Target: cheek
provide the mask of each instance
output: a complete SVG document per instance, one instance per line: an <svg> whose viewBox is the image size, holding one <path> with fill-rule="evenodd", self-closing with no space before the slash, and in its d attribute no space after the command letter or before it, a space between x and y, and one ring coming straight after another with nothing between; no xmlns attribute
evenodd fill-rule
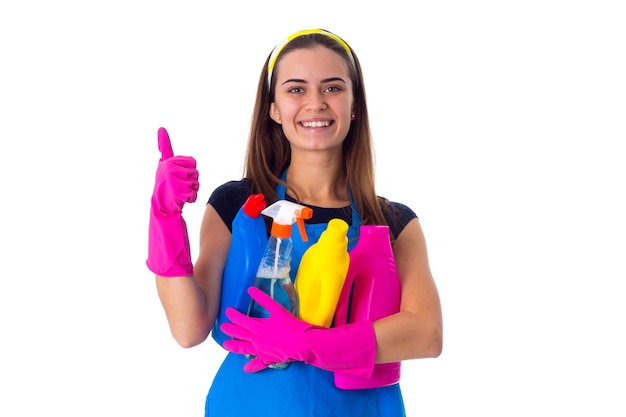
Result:
<svg viewBox="0 0 626 417"><path fill-rule="evenodd" d="M342 97L344 98L339 98L335 101L332 104L337 113L343 116L351 117L353 110L354 104L353 100Z"/></svg>
<svg viewBox="0 0 626 417"><path fill-rule="evenodd" d="M286 118L292 116L296 114L298 108L297 104L291 101L287 100L282 100L280 104L276 106L282 118Z"/></svg>

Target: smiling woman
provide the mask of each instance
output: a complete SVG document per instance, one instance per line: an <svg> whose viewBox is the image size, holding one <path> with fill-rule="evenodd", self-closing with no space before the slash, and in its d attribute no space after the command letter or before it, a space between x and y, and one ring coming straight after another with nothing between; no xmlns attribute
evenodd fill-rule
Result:
<svg viewBox="0 0 626 417"><path fill-rule="evenodd" d="M507 1L383 2L322 0L315 2L276 1L239 2L170 2L0 1L0 117L3 139L0 168L2 265L0 379L4 387L0 416L84 415L199 416L214 375L228 352L210 339L191 349L178 348L176 340L192 346L193 320L170 318L177 339L172 337L155 289L154 274L145 267L148 212L157 163L156 130L161 125L168 127L176 155L194 155L200 175L198 202L183 207L195 264L200 236L207 242L220 231L202 232L200 222L210 193L225 181L240 178L262 65L275 45L300 28L325 26L345 38L364 72L369 116L376 150L376 191L415 209L428 239L429 260L442 296L446 330L445 354L434 360L403 360L401 385L408 416L594 415L626 417L622 380L626 374L623 283L626 276L626 216L624 142L626 135L626 63L623 1ZM364 219L370 215L359 187L368 180L367 159L366 144L359 142L363 113L357 86L355 116L343 151L353 199ZM254 157L272 169L254 171L255 186L280 169L291 149L282 146L281 127L262 109L266 119L257 125ZM257 383L252 379L231 404L243 403ZM276 389L293 399L293 379ZM299 402L309 402L319 390L311 385ZM337 54L352 69L346 49L337 44ZM230 211L220 209L228 231ZM329 209L321 202L316 219ZM302 40L292 38L285 50ZM193 298L180 311L199 302Z"/></svg>
<svg viewBox="0 0 626 417"><path fill-rule="evenodd" d="M174 156L167 131L159 130L160 160L152 202L148 266L156 275L157 289L173 335L180 345L187 347L203 343L215 325L223 333L215 338L229 352L216 375L206 399L206 415L215 416L375 416L398 417L406 415L398 377L382 384L372 383L375 366L411 359L438 357L442 348L442 318L438 292L430 271L424 236L417 216L408 206L378 196L375 189L372 143L359 59L346 42L328 31L315 29L298 32L276 47L268 57L260 75L243 179L226 182L211 193L201 226L199 257L192 266L186 226L182 216L182 204L196 200L198 185L198 172L194 158ZM290 278L294 282L303 253L321 237L331 219L342 219L348 226L349 251L358 243L363 225L383 225L390 232L400 293L399 311L379 319L337 323L329 328L312 325L294 316L271 299L241 283L241 277L224 273L232 239L233 222L244 202L253 194L262 194L269 204L283 199L313 208L313 216L303 224L309 241L293 238ZM221 288L236 289L241 297L251 297L271 313L267 318L251 318L220 300ZM335 374L347 375L354 381L369 380L368 390L360 386L335 386ZM271 369L274 364L290 362L290 366L279 370ZM241 401L241 390L246 386L246 401ZM352 303L368 303L363 298ZM233 338L224 341L223 334Z"/></svg>
<svg viewBox="0 0 626 417"><path fill-rule="evenodd" d="M275 122L282 125L284 134L291 146L292 158L333 158L333 148L341 147L351 126L354 104L353 88L348 69L343 60L339 60L335 52L323 47L318 46L310 49L301 49L285 52L275 71L276 85L273 101L270 107L270 115ZM299 155L308 150L318 151L316 154ZM319 151L328 151L332 153L319 153Z"/></svg>

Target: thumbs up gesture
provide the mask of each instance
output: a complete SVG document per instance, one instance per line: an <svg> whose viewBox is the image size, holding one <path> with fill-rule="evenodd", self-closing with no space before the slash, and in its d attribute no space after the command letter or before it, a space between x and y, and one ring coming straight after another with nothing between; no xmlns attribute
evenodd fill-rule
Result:
<svg viewBox="0 0 626 417"><path fill-rule="evenodd" d="M168 133L163 127L158 130L158 144L161 155L156 175L152 204L158 208L158 214L165 216L176 215L182 213L183 204L187 202L192 203L196 201L199 187L199 174L196 168L196 161L193 157L183 156L174 156L170 139Z"/></svg>
<svg viewBox="0 0 626 417"><path fill-rule="evenodd" d="M158 132L158 144L161 156L157 169L151 205L149 228L148 257L146 263L149 269L157 275L165 277L193 276L193 265L191 261L190 248L186 224L182 216L182 210L185 203L192 203L196 201L199 184L198 180L199 176L194 158L185 156L174 156L169 136L165 128L160 128Z"/></svg>

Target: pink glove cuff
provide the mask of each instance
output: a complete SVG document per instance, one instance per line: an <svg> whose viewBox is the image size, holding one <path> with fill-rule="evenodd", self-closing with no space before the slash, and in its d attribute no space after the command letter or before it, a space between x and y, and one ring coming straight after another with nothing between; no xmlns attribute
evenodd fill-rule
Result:
<svg viewBox="0 0 626 417"><path fill-rule="evenodd" d="M193 276L193 265L191 261L190 248L186 224L181 215L176 215L165 217L160 213L156 214L154 205L151 209L149 228L148 257L146 264L153 273L165 277Z"/></svg>
<svg viewBox="0 0 626 417"><path fill-rule="evenodd" d="M301 360L308 364L327 370L346 374L361 378L369 378L372 374L375 365L376 347L376 338L372 323L368 322L359 322L332 328L314 328L305 333Z"/></svg>

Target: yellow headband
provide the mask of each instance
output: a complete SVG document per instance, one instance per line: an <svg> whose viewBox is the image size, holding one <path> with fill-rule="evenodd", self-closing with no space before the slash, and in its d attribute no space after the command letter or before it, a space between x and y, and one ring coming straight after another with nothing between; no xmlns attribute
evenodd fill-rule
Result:
<svg viewBox="0 0 626 417"><path fill-rule="evenodd" d="M297 32L287 37L287 39L277 45L272 52L268 64L268 88L270 88L272 75L277 59L281 52L288 43L297 37L310 34L321 34L330 37L339 43L345 50L350 58L353 66L356 67L353 55L349 46L343 39L332 33L322 29L306 29Z"/></svg>

